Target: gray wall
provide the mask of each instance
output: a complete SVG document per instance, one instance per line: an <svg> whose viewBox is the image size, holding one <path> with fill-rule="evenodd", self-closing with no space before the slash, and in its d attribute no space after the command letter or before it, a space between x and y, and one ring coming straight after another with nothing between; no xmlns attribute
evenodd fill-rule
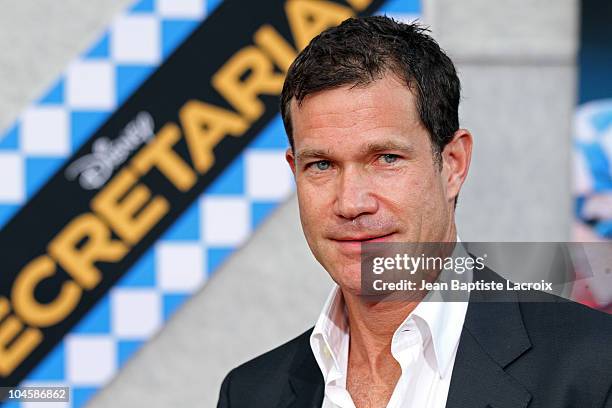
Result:
<svg viewBox="0 0 612 408"><path fill-rule="evenodd" d="M561 241L569 239L571 213L570 128L575 100L576 71L575 66L578 38L578 0L461 0L430 0L425 3L425 13L432 25L434 35L456 62L462 82L461 125L471 130L475 139L474 157L470 174L462 192L458 211L459 231L464 241Z"/></svg>
<svg viewBox="0 0 612 408"><path fill-rule="evenodd" d="M130 4L132 0L100 0L90 1L68 0L0 0L0 91L0 129L4 129L11 124L24 108L33 100L41 96L65 70L68 62L91 46L107 26L113 16Z"/></svg>
<svg viewBox="0 0 612 408"><path fill-rule="evenodd" d="M458 221L461 239L477 241L564 240L569 238L570 206L569 126L574 104L577 0L427 0L425 7L426 20L432 25L434 35L455 60L463 82L462 126L471 129L475 137L475 150L470 176L460 198ZM117 407L214 406L222 377L232 367L300 333L313 324L332 282L311 256L301 233L295 199L290 199L253 237L171 320L160 334L147 344L127 365L112 383L94 398L90 407ZM127 0L85 2L73 0L0 0L0 48L0 128L9 125L30 100L39 96L63 70L68 61L88 46Z"/></svg>

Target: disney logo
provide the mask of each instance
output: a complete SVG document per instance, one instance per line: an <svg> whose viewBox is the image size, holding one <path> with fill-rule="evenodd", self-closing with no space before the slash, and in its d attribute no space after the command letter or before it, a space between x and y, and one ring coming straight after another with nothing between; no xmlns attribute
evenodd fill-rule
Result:
<svg viewBox="0 0 612 408"><path fill-rule="evenodd" d="M112 140L106 137L100 137L93 142L91 153L81 157L68 166L65 172L66 178L71 181L78 179L79 184L86 190L99 189L110 179L115 169L125 162L129 156L143 144L149 141L154 136L154 122L152 116L147 112L142 111L127 124L116 139Z"/></svg>

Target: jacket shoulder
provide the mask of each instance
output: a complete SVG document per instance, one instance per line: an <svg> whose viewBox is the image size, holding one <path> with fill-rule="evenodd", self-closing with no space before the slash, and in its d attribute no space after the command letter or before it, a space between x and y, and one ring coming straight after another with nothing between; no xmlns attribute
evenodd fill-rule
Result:
<svg viewBox="0 0 612 408"><path fill-rule="evenodd" d="M565 333L583 333L586 337L595 336L599 338L607 334L612 334L612 316L599 310L593 309L580 303L547 293L539 292L536 294L524 294L519 298L523 315L526 320L539 323L532 328L535 328L539 326L551 331L556 331L559 336Z"/></svg>
<svg viewBox="0 0 612 408"><path fill-rule="evenodd" d="M534 348L547 356L557 355L560 363L573 365L576 373L587 369L590 373L605 376L612 376L612 350L609 344L609 340L612 336L612 316L576 302L548 294L538 295L539 301L524 301L520 303L524 323Z"/></svg>
<svg viewBox="0 0 612 408"><path fill-rule="evenodd" d="M313 328L310 329L281 345L242 364L231 371L235 378L244 376L248 377L257 376L270 371L279 372L287 372L296 356L306 351L310 350L310 343L309 341Z"/></svg>

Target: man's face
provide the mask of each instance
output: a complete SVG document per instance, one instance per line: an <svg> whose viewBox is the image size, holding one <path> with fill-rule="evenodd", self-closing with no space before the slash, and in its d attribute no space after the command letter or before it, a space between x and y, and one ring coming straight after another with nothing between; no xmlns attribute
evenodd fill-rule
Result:
<svg viewBox="0 0 612 408"><path fill-rule="evenodd" d="M358 293L360 286L360 251L362 242L438 242L455 240L453 201L459 190L451 180L452 165L444 164L441 171L435 160L429 134L420 121L413 94L396 76L388 75L366 87L352 88L348 86L318 92L307 96L299 107L293 99L291 109L294 143L294 151L288 150L286 156L295 176L302 227L307 241L315 257L342 288Z"/></svg>

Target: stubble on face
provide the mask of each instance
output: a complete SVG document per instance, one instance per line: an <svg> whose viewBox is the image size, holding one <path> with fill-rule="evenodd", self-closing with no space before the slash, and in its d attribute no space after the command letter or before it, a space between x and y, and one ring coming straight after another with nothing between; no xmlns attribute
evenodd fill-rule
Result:
<svg viewBox="0 0 612 408"><path fill-rule="evenodd" d="M408 87L394 75L387 75L365 87L345 86L308 95L299 106L294 99L291 106L294 144L294 151L287 150L287 158L295 174L301 221L307 242L315 257L340 286L355 292L360 291L361 244L365 242L438 242L454 239L453 211L449 204L444 180L434 156L429 134L421 123L416 107L416 99Z"/></svg>

